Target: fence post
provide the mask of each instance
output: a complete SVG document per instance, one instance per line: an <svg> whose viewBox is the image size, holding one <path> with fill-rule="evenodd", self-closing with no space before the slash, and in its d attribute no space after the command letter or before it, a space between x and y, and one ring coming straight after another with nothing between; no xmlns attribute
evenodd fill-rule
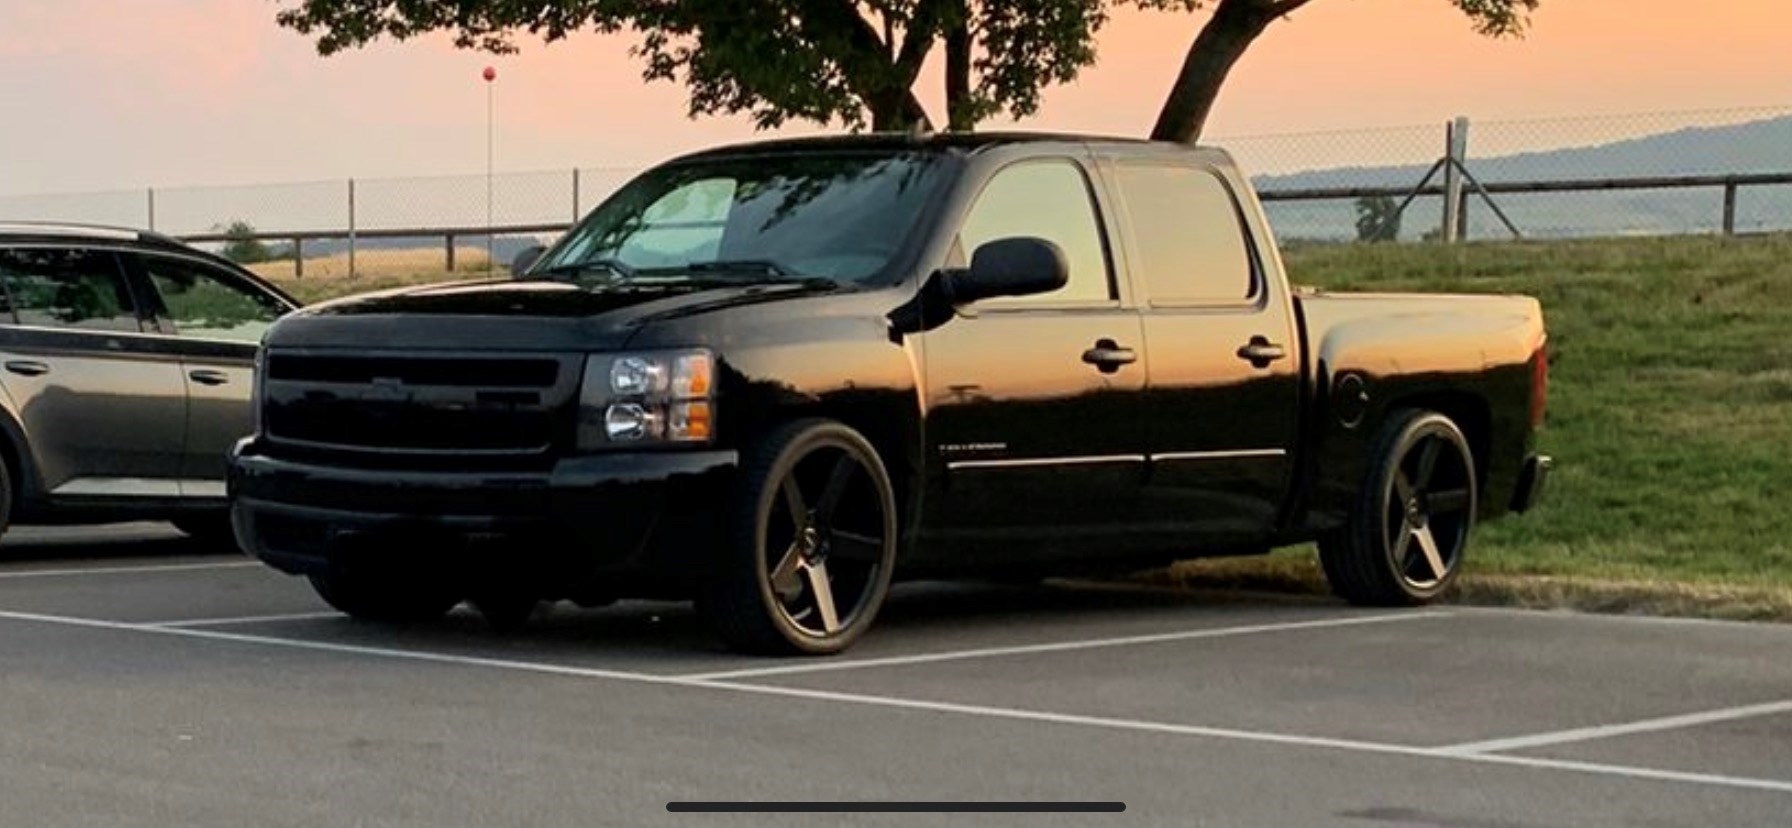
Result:
<svg viewBox="0 0 1792 828"><path fill-rule="evenodd" d="M450 273L454 272L456 265L455 235L451 233L445 234L445 254L446 270Z"/></svg>
<svg viewBox="0 0 1792 828"><path fill-rule="evenodd" d="M576 166L572 171L572 223L577 224L581 216L581 176L580 171Z"/></svg>
<svg viewBox="0 0 1792 828"><path fill-rule="evenodd" d="M294 260L294 279L302 279L304 272L304 265L303 238L295 236L292 241L292 253Z"/></svg>
<svg viewBox="0 0 1792 828"><path fill-rule="evenodd" d="M1464 197L1462 169L1466 161L1469 118L1459 116L1446 127L1446 155L1448 160L1444 168L1444 200L1441 232L1443 243L1456 243L1459 239L1461 206Z"/></svg>
<svg viewBox="0 0 1792 828"><path fill-rule="evenodd" d="M1457 200L1457 240L1462 241L1467 241L1469 237L1469 231L1468 212L1471 201L1471 192L1465 187Z"/></svg>
<svg viewBox="0 0 1792 828"><path fill-rule="evenodd" d="M348 205L348 278L354 278L357 273L356 264L357 248L356 205L355 180L351 177L347 183Z"/></svg>
<svg viewBox="0 0 1792 828"><path fill-rule="evenodd" d="M156 225L155 218L156 214L155 191L153 187L147 189L146 214L147 229L153 232Z"/></svg>
<svg viewBox="0 0 1792 828"><path fill-rule="evenodd" d="M1738 184L1732 180L1724 183L1722 231L1724 235L1732 237L1735 233L1735 225L1738 190Z"/></svg>

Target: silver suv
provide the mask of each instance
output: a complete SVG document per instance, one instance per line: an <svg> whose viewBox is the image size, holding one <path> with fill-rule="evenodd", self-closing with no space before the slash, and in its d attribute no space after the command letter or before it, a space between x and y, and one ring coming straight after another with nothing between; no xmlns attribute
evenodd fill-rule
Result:
<svg viewBox="0 0 1792 828"><path fill-rule="evenodd" d="M170 520L182 531L218 543L229 539L224 482L228 446L252 430L250 402L256 348L267 325L297 306L295 301L233 263L156 234L110 228L0 223L0 432L0 533L13 524Z"/></svg>

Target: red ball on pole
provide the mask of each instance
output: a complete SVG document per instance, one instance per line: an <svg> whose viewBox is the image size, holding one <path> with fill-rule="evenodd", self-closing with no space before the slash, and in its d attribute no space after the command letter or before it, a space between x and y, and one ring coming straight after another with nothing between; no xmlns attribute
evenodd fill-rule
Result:
<svg viewBox="0 0 1792 828"><path fill-rule="evenodd" d="M496 80L497 73L494 67L488 66L483 69L482 76L486 82L491 82Z"/></svg>

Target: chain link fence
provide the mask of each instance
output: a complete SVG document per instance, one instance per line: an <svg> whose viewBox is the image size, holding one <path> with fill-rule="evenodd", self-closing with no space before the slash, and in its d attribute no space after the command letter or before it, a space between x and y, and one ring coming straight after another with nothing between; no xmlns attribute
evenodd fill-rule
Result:
<svg viewBox="0 0 1792 828"><path fill-rule="evenodd" d="M1512 228L1531 238L1792 230L1792 106L1782 107L1554 119L1470 122L1460 158L1464 184L1460 236L1473 239L1509 237ZM264 266L274 272L328 275L359 270L441 268L482 269L554 234L639 172L633 167L589 167L495 175L464 175L0 197L0 220L60 221L144 227L218 247L232 233L255 232L279 261ZM1209 143L1227 148L1257 183L1278 236L1285 242L1338 242L1379 235L1404 241L1440 236L1444 218L1444 174L1427 175L1448 152L1445 124L1373 129L1212 138ZM1745 184L1715 180L1736 175L1756 176Z"/></svg>
<svg viewBox="0 0 1792 828"><path fill-rule="evenodd" d="M1728 195L1721 183L1694 187L1673 179L1712 178L1740 175L1792 175L1792 106L1782 107L1620 115L1577 118L1470 122L1461 162L1469 177L1493 191L1489 197L1524 236L1550 238L1717 232L1792 231L1792 184L1749 184ZM1214 138L1212 143L1229 149L1270 200L1267 209L1279 236L1286 240L1338 241L1359 238L1359 209L1386 208L1369 202L1385 198L1397 203L1417 189L1433 166L1448 153L1446 126L1440 124L1370 130ZM1418 195L1400 215L1398 239L1417 240L1442 229L1444 199L1438 195ZM1466 238L1504 238L1511 232L1469 183L1463 226ZM1625 189L1523 192L1527 184L1630 182ZM1383 191L1379 193L1279 200L1279 193ZM1672 186L1642 187L1651 180ZM1732 201L1727 225L1725 199Z"/></svg>

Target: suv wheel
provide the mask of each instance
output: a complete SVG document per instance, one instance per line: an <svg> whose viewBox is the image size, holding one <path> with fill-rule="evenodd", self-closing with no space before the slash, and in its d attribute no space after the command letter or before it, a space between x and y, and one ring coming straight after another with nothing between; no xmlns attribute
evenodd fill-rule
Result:
<svg viewBox="0 0 1792 828"><path fill-rule="evenodd" d="M893 487L876 450L861 434L842 424L824 419L790 423L769 435L748 453L729 529L730 541L723 572L702 604L721 636L734 648L760 654L831 654L845 650L867 630L887 595L897 547L897 523Z"/></svg>
<svg viewBox="0 0 1792 828"><path fill-rule="evenodd" d="M180 516L171 521L175 528L202 546L236 550L237 546L230 518L228 513Z"/></svg>

